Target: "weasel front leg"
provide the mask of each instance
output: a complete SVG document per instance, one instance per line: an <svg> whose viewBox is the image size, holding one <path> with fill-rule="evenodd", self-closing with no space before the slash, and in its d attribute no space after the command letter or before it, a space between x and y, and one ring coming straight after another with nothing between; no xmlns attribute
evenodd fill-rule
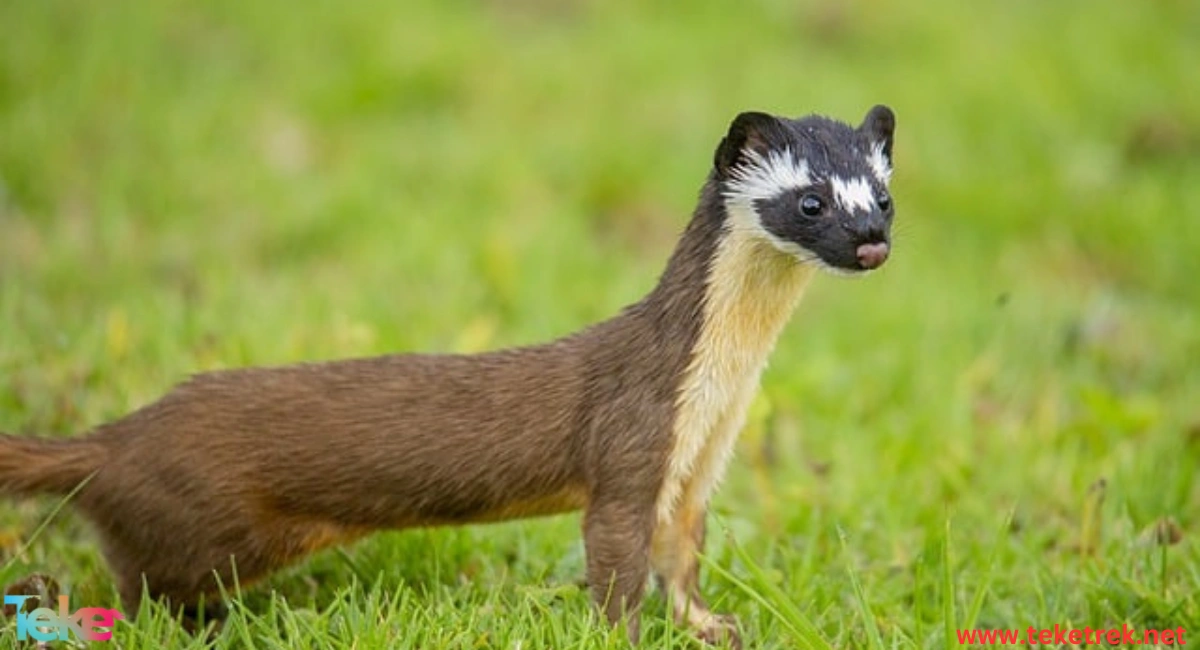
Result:
<svg viewBox="0 0 1200 650"><path fill-rule="evenodd" d="M640 633L639 612L649 572L650 543L653 529L654 511L653 504L601 498L590 503L584 517L584 537L587 560L587 580L593 599L610 624L615 626L625 617L630 642L636 644Z"/></svg>
<svg viewBox="0 0 1200 650"><path fill-rule="evenodd" d="M741 648L735 617L715 614L709 610L699 591L699 563L697 554L703 550L706 531L706 504L688 499L677 507L671 518L658 524L653 537L651 561L660 588L671 604L673 616L677 624L694 630L699 638L710 644L718 644L727 640L732 648Z"/></svg>

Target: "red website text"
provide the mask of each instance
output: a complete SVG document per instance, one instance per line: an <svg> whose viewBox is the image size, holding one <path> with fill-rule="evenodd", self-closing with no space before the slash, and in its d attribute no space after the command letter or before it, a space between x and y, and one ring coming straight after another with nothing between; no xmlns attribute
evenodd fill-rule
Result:
<svg viewBox="0 0 1200 650"><path fill-rule="evenodd" d="M958 642L965 645L1016 645L1020 644L1061 646L1066 644L1083 645L1097 645L1101 644L1116 645L1186 645L1186 630L1181 627L1174 628L1137 630L1125 625L1118 628L1093 628L1071 629L1056 625L1052 628L1037 628L985 630L981 629L957 630Z"/></svg>

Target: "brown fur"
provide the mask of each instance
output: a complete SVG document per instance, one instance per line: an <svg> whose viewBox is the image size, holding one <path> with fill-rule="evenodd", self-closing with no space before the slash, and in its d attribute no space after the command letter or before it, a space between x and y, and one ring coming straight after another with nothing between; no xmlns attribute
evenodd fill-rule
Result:
<svg viewBox="0 0 1200 650"><path fill-rule="evenodd" d="M231 370L198 375L154 403L78 439L52 440L0 436L0 491L24 494L70 491L90 475L74 504L95 524L127 605L139 603L143 576L151 594L185 604L216 593L216 578L232 584L231 556L243 584L321 548L360 537L371 530L488 521L552 514L588 507L584 526L589 549L589 581L602 601L613 575L626 602L609 607L612 619L633 602L646 573L648 535L669 442L676 384L686 365L699 322L706 261L720 233L719 212L705 211L692 222L655 291L614 318L550 344L475 355L400 355L284 367Z"/></svg>
<svg viewBox="0 0 1200 650"><path fill-rule="evenodd" d="M788 269L802 263L762 243L727 246L739 266L721 266L722 272L749 276L713 279L714 258L732 232L720 183L744 148L767 146L762 114L743 114L723 142L698 206L654 291L612 319L548 344L467 356L413 354L282 367L233 370L197 375L155 403L70 441L0 436L0 494L68 493L82 483L74 503L95 526L126 605L137 609L144 579L149 594L186 607L216 595L218 583L250 582L317 550L361 537L376 529L458 524L547 515L583 508L588 585L610 623L637 612L651 570L672 599L675 616L709 641L738 640L731 620L709 613L699 595L696 554L703 548L707 502L766 356L724 360L721 350L768 352L786 311L759 309L763 301L794 301L804 282ZM687 434L694 453L675 487L683 500L658 506L677 436ZM703 431L674 432L682 399L693 407L711 396L717 400ZM741 330L709 332L707 339L720 342L695 366L703 326ZM712 289L723 308L747 310L745 315L704 312ZM736 372L736 395L711 394L727 387L709 380ZM637 637L637 617L630 615L631 636Z"/></svg>

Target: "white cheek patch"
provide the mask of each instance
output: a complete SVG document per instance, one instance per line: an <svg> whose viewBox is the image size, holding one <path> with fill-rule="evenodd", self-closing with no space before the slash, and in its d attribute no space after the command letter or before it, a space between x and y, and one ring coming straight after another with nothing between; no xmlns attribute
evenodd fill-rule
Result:
<svg viewBox="0 0 1200 650"><path fill-rule="evenodd" d="M724 195L728 203L753 207L754 201L771 199L786 191L810 186L812 182L806 161L797 161L790 149L785 148L781 151L770 151L765 158L757 152L749 149L743 151L748 161L730 170L731 179L726 182Z"/></svg>
<svg viewBox="0 0 1200 650"><path fill-rule="evenodd" d="M890 181L892 173L892 168L884 153L884 144L881 142L872 144L870 153L867 158L867 163L875 175L883 184L887 185Z"/></svg>
<svg viewBox="0 0 1200 650"><path fill-rule="evenodd" d="M835 200L843 211L852 213L858 211L870 211L875 203L875 196L870 184L866 178L860 177L848 180L833 175L829 180Z"/></svg>
<svg viewBox="0 0 1200 650"><path fill-rule="evenodd" d="M731 170L723 192L729 217L727 224L731 231L759 237L770 242L779 250L805 261L815 259L816 255L796 244L778 238L763 227L755 205L756 201L772 199L785 192L811 186L813 182L807 163L796 159L789 147L780 151L770 151L765 157L752 149L743 150L746 161Z"/></svg>
<svg viewBox="0 0 1200 650"><path fill-rule="evenodd" d="M732 233L760 238L770 242L776 249L802 261L819 261L816 255L795 243L781 239L763 227L754 202L761 200L770 200L785 192L811 186L813 182L806 162L796 160L790 149L786 148L781 151L770 151L765 158L757 152L747 149L742 151L748 161L732 169L723 193L728 217L727 226Z"/></svg>

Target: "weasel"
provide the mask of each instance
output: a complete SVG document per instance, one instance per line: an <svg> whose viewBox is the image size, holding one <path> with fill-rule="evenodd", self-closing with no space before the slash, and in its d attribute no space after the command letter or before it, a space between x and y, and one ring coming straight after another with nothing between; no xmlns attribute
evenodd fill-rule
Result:
<svg viewBox="0 0 1200 650"><path fill-rule="evenodd" d="M587 584L598 609L610 624L626 619L631 640L638 639L638 610L651 572L673 604L673 616L706 641L739 643L734 620L710 612L698 591L698 553L704 544L706 512L774 343L809 281L818 269L854 276L878 268L888 257L894 208L889 193L895 118L889 107L875 106L857 128L819 115L792 120L752 111L737 115L719 145L697 206L655 289L615 317L550 343L471 355L405 354L268 368L233 369L196 375L153 403L77 438L49 439L0 435L0 493L21 496L76 493L73 503L95 527L124 604L136 611L144 592L186 609L236 579L245 585L322 548L354 540L374 530L498 521L582 509Z"/></svg>

